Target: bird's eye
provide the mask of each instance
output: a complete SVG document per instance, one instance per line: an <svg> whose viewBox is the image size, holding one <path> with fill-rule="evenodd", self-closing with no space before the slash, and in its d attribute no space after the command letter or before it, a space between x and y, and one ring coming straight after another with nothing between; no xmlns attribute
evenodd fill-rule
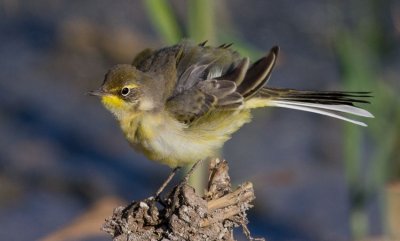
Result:
<svg viewBox="0 0 400 241"><path fill-rule="evenodd" d="M123 87L121 90L121 94L122 96L126 96L130 93L130 89L127 87Z"/></svg>

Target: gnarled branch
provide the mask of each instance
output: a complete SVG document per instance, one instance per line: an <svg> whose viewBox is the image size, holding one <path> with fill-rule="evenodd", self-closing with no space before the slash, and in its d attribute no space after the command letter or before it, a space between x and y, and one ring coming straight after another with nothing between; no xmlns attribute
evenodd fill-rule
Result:
<svg viewBox="0 0 400 241"><path fill-rule="evenodd" d="M233 228L242 226L244 232L249 239L253 240L246 226L248 222L246 215L247 210L253 206L250 204L255 198L252 183L247 182L237 187L233 192L231 186L227 162L216 159L211 162L209 180L207 190L203 198L196 194L194 189L183 182L177 185L167 197L161 201L161 205L151 198L135 202L126 207L119 207L115 209L112 217L107 220L102 229L112 235L114 241L162 240L164 241L173 240L188 240L192 241L207 240L235 240L233 236Z"/></svg>

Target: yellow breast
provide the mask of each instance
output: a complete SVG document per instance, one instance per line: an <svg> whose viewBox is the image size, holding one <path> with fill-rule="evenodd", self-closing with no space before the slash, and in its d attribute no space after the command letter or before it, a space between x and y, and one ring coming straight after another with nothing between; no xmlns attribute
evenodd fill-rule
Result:
<svg viewBox="0 0 400 241"><path fill-rule="evenodd" d="M230 137L232 133L239 129L242 125L250 120L250 115L249 111L244 110L239 112L220 111L206 116L189 126L179 122L166 112L154 113L145 113L139 116L134 117L129 121L121 122L121 126L126 136L131 143L145 154L150 159L173 167L182 166L193 163L198 160L214 156Z"/></svg>

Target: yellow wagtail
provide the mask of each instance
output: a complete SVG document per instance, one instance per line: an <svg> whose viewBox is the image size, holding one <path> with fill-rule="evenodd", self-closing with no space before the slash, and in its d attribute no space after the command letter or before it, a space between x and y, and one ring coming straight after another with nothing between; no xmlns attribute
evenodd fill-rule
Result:
<svg viewBox="0 0 400 241"><path fill-rule="evenodd" d="M236 52L230 49L230 44L217 47L206 46L205 42L197 45L189 41L183 41L176 45L156 50L147 49L138 54L131 64L117 65L109 70L100 89L89 93L100 97L105 107L115 115L126 137L134 148L142 152L150 159L172 167L180 167L208 157L213 157L234 132L251 120L251 109L270 106L282 107L312 112L337 118L364 126L365 124L338 114L346 113L364 117L374 117L368 111L354 106L355 103L369 103L362 98L369 97L369 92L313 91L306 91L266 87L265 85L277 60L279 48L273 46L268 55L253 63L247 57L243 58Z"/></svg>

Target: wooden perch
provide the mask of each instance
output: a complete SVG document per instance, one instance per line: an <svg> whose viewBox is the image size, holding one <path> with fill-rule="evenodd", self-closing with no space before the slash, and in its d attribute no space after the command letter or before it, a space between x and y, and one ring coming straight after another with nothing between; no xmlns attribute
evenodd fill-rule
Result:
<svg viewBox="0 0 400 241"><path fill-rule="evenodd" d="M250 235L246 225L248 223L246 211L253 206L249 203L255 199L253 187L251 183L247 182L239 186L236 190L232 191L231 186L227 162L216 159L211 162L208 186L204 197L200 197L195 193L194 189L183 182L176 186L166 198L160 201L161 205L153 198L149 198L141 201L134 202L126 207L119 207L114 210L113 216L107 219L102 229L112 236L114 241L163 240L161 241L176 240L187 240L191 241L210 240L222 240L231 241L235 240L233 236L233 228L241 226L243 231L250 240L254 240Z"/></svg>
<svg viewBox="0 0 400 241"><path fill-rule="evenodd" d="M209 217L202 220L199 227L205 227L217 222L221 222L234 216L244 211L242 207L238 205L243 204L247 204L246 210L251 207L250 202L255 199L252 183L247 182L241 186L235 191L224 196L218 199L208 201L207 205Z"/></svg>

